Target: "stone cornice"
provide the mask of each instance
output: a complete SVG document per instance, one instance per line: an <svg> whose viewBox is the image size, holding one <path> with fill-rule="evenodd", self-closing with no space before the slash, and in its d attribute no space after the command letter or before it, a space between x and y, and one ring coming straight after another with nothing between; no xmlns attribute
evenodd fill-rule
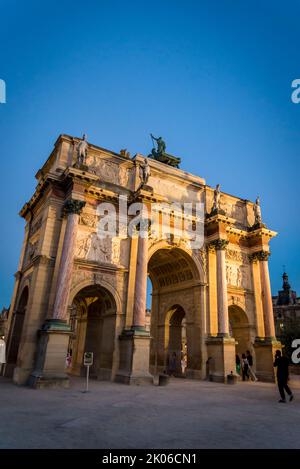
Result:
<svg viewBox="0 0 300 469"><path fill-rule="evenodd" d="M92 184L99 180L99 176L95 175L95 174L88 171L84 171L84 170L72 167L67 167L62 176L66 178L67 177L75 178L79 179L85 183L88 183Z"/></svg>
<svg viewBox="0 0 300 469"><path fill-rule="evenodd" d="M149 187L139 189L137 192L135 192L129 202L131 203L136 202L143 202L148 203L146 202L155 203L168 203L168 199L164 197L154 193L153 188Z"/></svg>
<svg viewBox="0 0 300 469"><path fill-rule="evenodd" d="M264 236L271 239L272 238L276 236L277 236L278 233L267 228L259 228L255 230L251 230L251 227L249 232L248 230L247 238L253 238L258 237L256 238L261 238Z"/></svg>
<svg viewBox="0 0 300 469"><path fill-rule="evenodd" d="M50 178L46 179L44 179L40 181L38 185L37 185L34 193L30 200L24 204L19 213L21 217L25 218L26 216L33 208L40 199L43 194L44 196L44 193L49 184L50 180Z"/></svg>
<svg viewBox="0 0 300 469"><path fill-rule="evenodd" d="M89 272L93 273L98 271L110 273L127 273L128 269L125 267L120 265L110 264L103 262L98 262L87 260L76 258L74 260L74 265L76 265L77 269L75 272L78 271L83 272L81 271Z"/></svg>
<svg viewBox="0 0 300 469"><path fill-rule="evenodd" d="M24 266L20 274L23 276L28 275L28 272L33 272L33 268L40 264L52 266L54 266L55 262L55 259L56 258L41 254L37 254L33 259L33 260Z"/></svg>
<svg viewBox="0 0 300 469"><path fill-rule="evenodd" d="M236 220L220 213L220 211L212 216L209 214L205 221L206 226L207 225L215 223L219 223L232 226L233 225L235 224Z"/></svg>

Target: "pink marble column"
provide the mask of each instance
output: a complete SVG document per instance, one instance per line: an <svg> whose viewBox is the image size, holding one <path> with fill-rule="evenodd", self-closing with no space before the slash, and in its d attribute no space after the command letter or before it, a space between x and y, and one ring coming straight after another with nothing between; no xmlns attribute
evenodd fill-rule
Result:
<svg viewBox="0 0 300 469"><path fill-rule="evenodd" d="M138 329L140 328L145 329L146 313L146 305L147 283L147 274L148 252L148 235L146 232L145 237L141 237L139 232L137 262L136 274L135 287L134 304L133 311L133 327Z"/></svg>
<svg viewBox="0 0 300 469"><path fill-rule="evenodd" d="M57 283L57 288L52 319L67 320L67 314L68 300L71 283L74 254L75 245L79 219L79 215L85 203L84 201L70 199L65 202L64 208L64 212L67 216L67 221L59 269Z"/></svg>
<svg viewBox="0 0 300 469"><path fill-rule="evenodd" d="M263 308L264 315L265 335L266 338L275 338L276 334L275 333L274 317L273 310L271 290L269 272L268 266L268 262L269 252L262 251L257 253L257 257L260 263L261 281L262 292Z"/></svg>
<svg viewBox="0 0 300 469"><path fill-rule="evenodd" d="M216 249L217 261L217 294L218 316L218 333L225 336L229 335L229 326L228 309L227 286L226 272L225 253L226 247L229 241L221 239L217 239L214 243Z"/></svg>

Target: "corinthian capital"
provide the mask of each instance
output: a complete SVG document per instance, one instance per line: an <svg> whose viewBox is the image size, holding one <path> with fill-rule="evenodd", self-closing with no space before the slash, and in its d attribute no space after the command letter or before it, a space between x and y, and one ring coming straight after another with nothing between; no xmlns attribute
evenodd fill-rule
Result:
<svg viewBox="0 0 300 469"><path fill-rule="evenodd" d="M83 207L85 206L86 202L84 201L73 199L68 199L64 204L63 209L63 213L68 215L69 214L76 214L80 215L81 212Z"/></svg>
<svg viewBox="0 0 300 469"><path fill-rule="evenodd" d="M270 252L265 251L261 250L261 251L256 252L250 255L249 254L249 259L251 262L262 261L267 261L270 255Z"/></svg>
<svg viewBox="0 0 300 469"><path fill-rule="evenodd" d="M213 241L209 244L209 249L221 250L225 250L229 242L228 240L222 239L218 239Z"/></svg>

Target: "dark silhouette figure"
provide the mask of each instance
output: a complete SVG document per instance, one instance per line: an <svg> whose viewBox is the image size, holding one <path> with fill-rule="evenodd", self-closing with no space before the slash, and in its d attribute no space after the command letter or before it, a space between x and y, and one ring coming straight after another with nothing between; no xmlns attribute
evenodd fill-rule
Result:
<svg viewBox="0 0 300 469"><path fill-rule="evenodd" d="M249 368L249 364L245 354L242 354L242 380L244 381L249 379L249 373L248 375Z"/></svg>
<svg viewBox="0 0 300 469"><path fill-rule="evenodd" d="M293 394L287 383L289 376L289 361L287 357L282 356L281 351L277 350L275 353L275 358L274 365L277 369L277 377L278 387L281 398L278 403L286 403L285 390L288 395L291 402L293 399Z"/></svg>
<svg viewBox="0 0 300 469"><path fill-rule="evenodd" d="M241 362L240 358L238 354L236 354L236 370L237 374L240 374L241 366Z"/></svg>
<svg viewBox="0 0 300 469"><path fill-rule="evenodd" d="M176 371L177 359L176 352L173 352L171 356L169 357L168 370L170 376L175 376Z"/></svg>
<svg viewBox="0 0 300 469"><path fill-rule="evenodd" d="M253 370L253 357L248 349L246 352L246 357L248 361L248 373L250 377L251 377L254 382L258 381L258 380Z"/></svg>

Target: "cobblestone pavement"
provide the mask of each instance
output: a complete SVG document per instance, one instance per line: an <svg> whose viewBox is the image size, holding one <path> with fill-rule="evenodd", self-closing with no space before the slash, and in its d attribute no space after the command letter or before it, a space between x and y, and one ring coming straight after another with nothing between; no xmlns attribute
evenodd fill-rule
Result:
<svg viewBox="0 0 300 469"><path fill-rule="evenodd" d="M70 390L35 390L24 387L18 387L5 378L0 378L0 448L183 448L300 448L300 379L293 379L290 384L294 392L295 398L293 402L279 405L277 388L274 384L264 383L239 383L235 386L173 378L167 387L149 386L128 386L111 382L90 381L90 393L83 393L84 379L72 378Z"/></svg>

